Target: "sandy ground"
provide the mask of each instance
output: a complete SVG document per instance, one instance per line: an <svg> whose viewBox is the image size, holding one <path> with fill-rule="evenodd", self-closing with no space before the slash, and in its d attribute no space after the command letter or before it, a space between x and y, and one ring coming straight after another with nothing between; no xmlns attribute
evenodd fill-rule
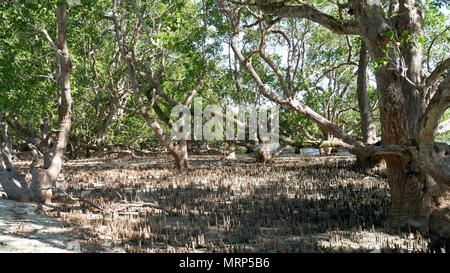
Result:
<svg viewBox="0 0 450 273"><path fill-rule="evenodd" d="M14 252L29 253L57 253L80 252L80 248L78 243L72 239L73 233L73 228L69 227L63 222L40 214L37 210L37 206L33 204L26 204L8 200L0 197L0 253ZM1 186L0 188L0 196L1 194Z"/></svg>

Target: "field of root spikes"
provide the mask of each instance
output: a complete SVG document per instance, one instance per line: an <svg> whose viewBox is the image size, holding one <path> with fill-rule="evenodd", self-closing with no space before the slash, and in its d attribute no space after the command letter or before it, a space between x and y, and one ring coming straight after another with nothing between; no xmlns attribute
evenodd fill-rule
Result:
<svg viewBox="0 0 450 273"><path fill-rule="evenodd" d="M169 157L152 157L140 159L111 159L72 161L65 166L64 175L58 186L65 189L57 194L53 205L44 209L46 213L77 228L82 252L421 252L427 250L427 240L419 234L389 230L386 223L390 205L388 187L382 173L366 173L354 171L350 158L316 158L282 157L270 164L256 164L251 157L241 157L235 161L226 161L217 156L192 156L189 173L177 173L173 171L172 162Z"/></svg>

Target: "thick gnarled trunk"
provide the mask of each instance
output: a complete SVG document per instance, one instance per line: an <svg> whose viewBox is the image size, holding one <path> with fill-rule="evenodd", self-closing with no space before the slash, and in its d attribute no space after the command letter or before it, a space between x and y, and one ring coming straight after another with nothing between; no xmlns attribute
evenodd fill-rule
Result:
<svg viewBox="0 0 450 273"><path fill-rule="evenodd" d="M356 15L358 19L362 36L367 44L373 59L387 58L388 64L377 68L375 73L380 99L380 107L382 138L383 144L395 144L407 146L418 141L419 128L421 127L420 121L426 109L423 105L424 95L417 87L421 84L421 44L408 44L400 49L404 60L403 65L407 72L404 76L393 61L397 59L394 53L388 50L387 51L389 40L386 36L388 31L402 34L407 28L413 37L418 38L423 34L422 19L419 12L410 1L400 1L400 8L402 12L398 23L394 28L388 24L381 7L375 4L372 5L362 1L355 4ZM391 192L391 222L396 226L426 226L428 218L435 208L441 205L438 200L443 193L442 187L436 184L423 168L419 168L418 162L414 159L393 155L389 155L385 157L387 166L388 180ZM417 85L415 87L410 81Z"/></svg>
<svg viewBox="0 0 450 273"><path fill-rule="evenodd" d="M391 217L390 222L393 227L411 227L420 228L426 226L426 220L432 212L438 205L435 198L440 194L433 180L422 172L419 171L410 160L397 157L389 157L387 160L389 182L391 198Z"/></svg>

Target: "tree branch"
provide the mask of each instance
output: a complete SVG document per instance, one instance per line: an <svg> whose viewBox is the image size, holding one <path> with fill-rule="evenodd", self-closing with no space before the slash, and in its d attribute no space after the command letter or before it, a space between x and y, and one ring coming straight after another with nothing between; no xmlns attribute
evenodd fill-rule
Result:
<svg viewBox="0 0 450 273"><path fill-rule="evenodd" d="M357 156L379 156L394 155L398 155L406 157L411 157L410 149L408 147L401 145L383 145L379 146L371 145L372 146L359 147L355 147L348 149L350 150L348 151Z"/></svg>
<svg viewBox="0 0 450 273"><path fill-rule="evenodd" d="M447 59L439 63L432 73L428 76L425 83L427 87L432 87L441 77L450 67L450 58L447 58Z"/></svg>
<svg viewBox="0 0 450 273"><path fill-rule="evenodd" d="M449 130L450 132L450 119L447 120L443 122L442 122L438 125L437 134L443 134L448 132Z"/></svg>
<svg viewBox="0 0 450 273"><path fill-rule="evenodd" d="M439 85L435 94L428 105L426 110L422 118L422 124L421 129L419 135L419 143L422 145L429 145L433 142L438 130L439 123L442 117L445 112L450 106L450 75L449 73Z"/></svg>
<svg viewBox="0 0 450 273"><path fill-rule="evenodd" d="M256 5L265 13L278 16L282 18L304 18L319 24L338 34L343 34L354 35L359 34L359 32L356 21L352 20L340 20L332 16L322 12L310 5L302 3L298 5L287 5L283 3L276 3L275 1L265 0L256 0Z"/></svg>
<svg viewBox="0 0 450 273"><path fill-rule="evenodd" d="M287 106L297 112L307 117L324 130L332 134L336 137L342 139L347 143L357 146L361 146L363 144L354 139L343 131L340 127L332 123L309 107L300 103L294 101L290 98L287 99L280 97L269 90L267 88L251 63L243 55L239 48L239 33L240 29L238 23L234 22L234 18L229 18L232 24L233 30L231 41L231 46L241 64L249 73L257 84L259 92L268 99L278 104Z"/></svg>

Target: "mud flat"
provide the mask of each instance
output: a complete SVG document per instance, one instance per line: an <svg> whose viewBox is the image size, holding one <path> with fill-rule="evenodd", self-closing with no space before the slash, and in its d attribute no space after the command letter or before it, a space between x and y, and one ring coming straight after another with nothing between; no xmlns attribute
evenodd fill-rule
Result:
<svg viewBox="0 0 450 273"><path fill-rule="evenodd" d="M270 164L258 164L248 157L242 157L234 161L223 161L220 157L208 156L193 156L189 173L174 173L170 157L153 157L138 159L119 159L74 161L66 165L64 181L61 185L71 197L58 196L54 201L62 205L46 213L65 222L82 227L81 251L96 252L124 251L129 252L348 252L427 252L428 239L413 231L390 229L387 223L390 205L389 189L382 172L364 173L353 169L351 160L347 158L317 158L283 157Z"/></svg>

